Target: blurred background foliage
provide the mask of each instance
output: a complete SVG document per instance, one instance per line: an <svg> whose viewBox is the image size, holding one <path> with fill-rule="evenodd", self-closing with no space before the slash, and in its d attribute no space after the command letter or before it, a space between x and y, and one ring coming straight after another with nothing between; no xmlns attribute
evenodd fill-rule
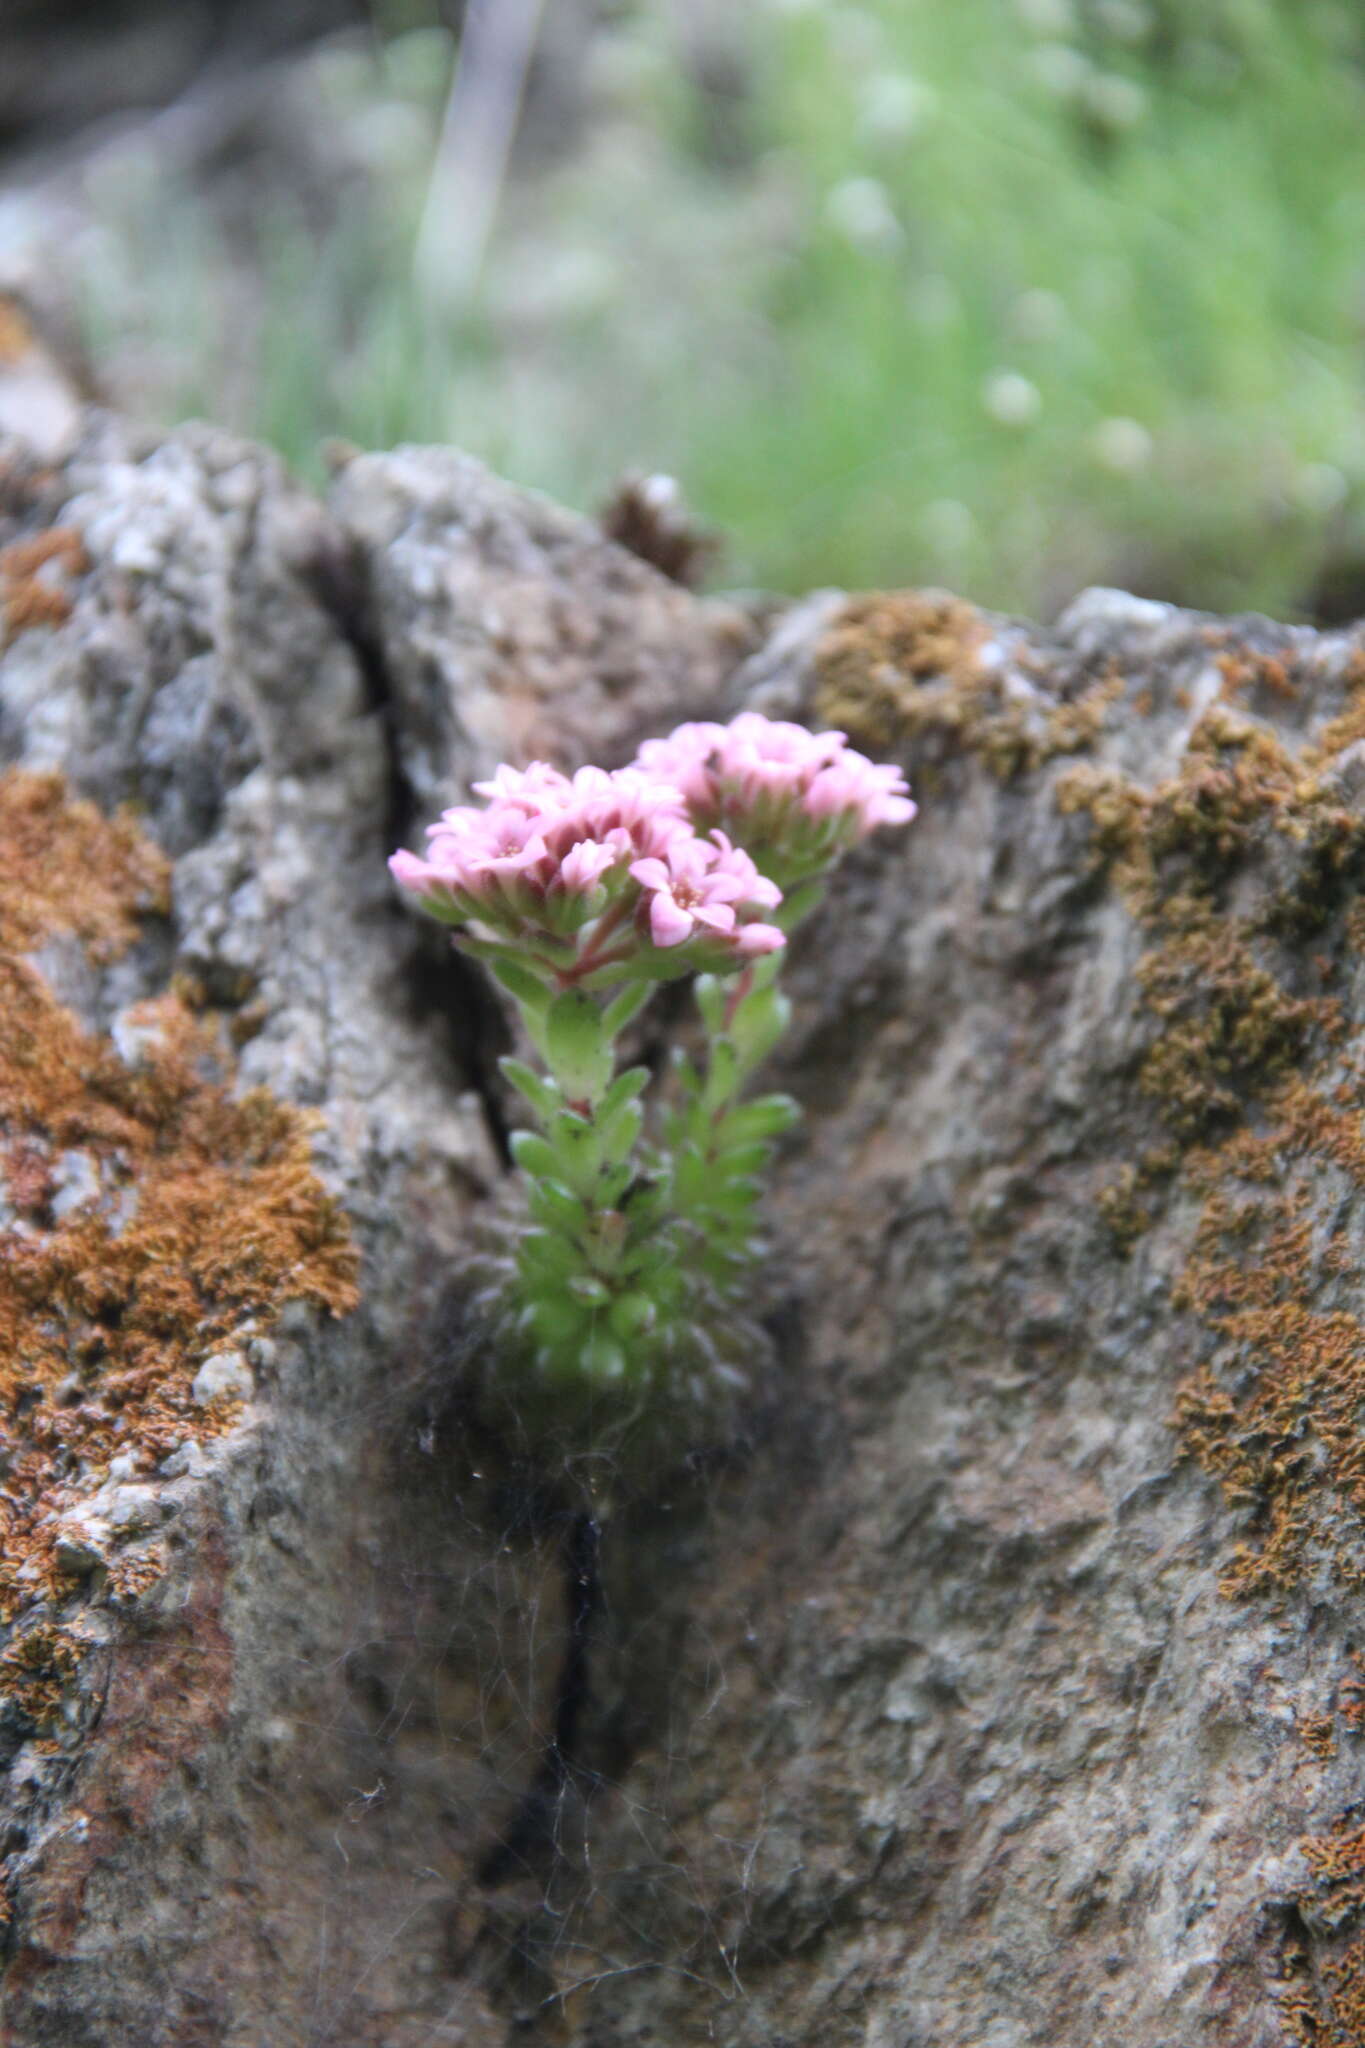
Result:
<svg viewBox="0 0 1365 2048"><path fill-rule="evenodd" d="M59 265L99 375L118 400L161 420L203 413L273 442L306 477L320 476L322 441L454 440L517 479L591 509L625 468L669 471L727 543L717 580L775 587L942 583L993 606L1047 615L1087 582L1105 581L1207 607L1334 619L1365 611L1365 9L1328 0L644 0L546 0L506 175L487 165L492 227L477 275L443 283L413 262L420 221L444 196L432 170L461 47L461 14L432 0L374 0L357 23L174 102L20 165L0 209L0 248Z"/></svg>

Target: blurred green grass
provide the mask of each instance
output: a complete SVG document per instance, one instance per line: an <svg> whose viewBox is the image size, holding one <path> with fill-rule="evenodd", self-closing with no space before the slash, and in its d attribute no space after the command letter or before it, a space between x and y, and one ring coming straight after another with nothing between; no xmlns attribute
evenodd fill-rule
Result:
<svg viewBox="0 0 1365 2048"><path fill-rule="evenodd" d="M755 3L706 27L685 5L620 5L592 51L589 119L573 152L518 174L505 192L477 298L456 316L424 304L412 281L412 248L454 50L435 25L318 61L317 93L367 156L325 233L288 194L258 208L249 242L153 176L113 179L99 196L106 258L82 282L95 353L143 346L159 364L158 410L228 417L316 476L320 441L456 440L519 480L591 507L625 466L670 470L731 544L723 579L795 591L816 584L946 583L987 604L1045 615L1087 581L1114 581L1212 608L1301 612L1329 563L1365 555L1365 41L1357 9L1298 0L970 0Z"/></svg>

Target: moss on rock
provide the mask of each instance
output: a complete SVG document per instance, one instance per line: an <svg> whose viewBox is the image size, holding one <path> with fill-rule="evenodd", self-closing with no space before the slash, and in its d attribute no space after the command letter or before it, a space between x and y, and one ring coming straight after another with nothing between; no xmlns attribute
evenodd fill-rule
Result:
<svg viewBox="0 0 1365 2048"><path fill-rule="evenodd" d="M145 1478L171 1450L231 1427L234 1403L200 1404L192 1388L198 1366L247 1322L260 1332L290 1299L340 1315L356 1303L357 1259L344 1213L320 1183L310 1157L312 1118L259 1089L235 1096L231 1053L223 1034L187 985L124 1012L113 1040L93 1034L57 998L27 954L62 933L77 937L95 960L110 960L135 937L140 919L165 907L166 863L127 817L110 820L69 794L58 777L13 772L0 779L0 1390L7 1467L0 1499L0 1614L14 1630L0 1658L0 1693L32 1721L41 1720L71 1664L51 1607L71 1585L58 1548L62 1516L108 1479L112 1462ZM130 1598L157 1576L156 1544L135 1547L112 1564L108 1589Z"/></svg>

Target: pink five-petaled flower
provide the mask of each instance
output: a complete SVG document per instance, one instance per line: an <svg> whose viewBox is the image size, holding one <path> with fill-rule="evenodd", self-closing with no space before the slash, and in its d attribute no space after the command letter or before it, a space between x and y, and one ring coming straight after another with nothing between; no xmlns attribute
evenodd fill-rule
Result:
<svg viewBox="0 0 1365 2048"><path fill-rule="evenodd" d="M629 843L626 834L616 827L604 843L589 839L578 840L561 859L557 878L565 890L586 895L601 878L604 873L618 862Z"/></svg>
<svg viewBox="0 0 1365 2048"><path fill-rule="evenodd" d="M724 726L711 722L686 723L666 738L644 742L639 751L640 766L682 790L698 828L719 822L746 828L752 843L801 839L804 825L815 824L847 844L881 825L907 823L916 813L903 778L895 765L877 765L848 745L845 733L837 730L813 733L798 725L746 711Z"/></svg>
<svg viewBox="0 0 1365 2048"><path fill-rule="evenodd" d="M785 935L777 927L738 917L735 906L775 907L782 893L757 871L746 853L733 847L723 833L713 833L714 844L680 831L669 840L661 855L634 861L629 872L647 893L650 934L656 947L669 948L685 943L694 936L717 936L731 941L746 956L772 951L785 944Z"/></svg>
<svg viewBox="0 0 1365 2048"><path fill-rule="evenodd" d="M474 792L493 802L519 803L532 813L571 788L569 779L563 772L542 761L533 761L521 770L504 763L496 768L492 777L472 784Z"/></svg>

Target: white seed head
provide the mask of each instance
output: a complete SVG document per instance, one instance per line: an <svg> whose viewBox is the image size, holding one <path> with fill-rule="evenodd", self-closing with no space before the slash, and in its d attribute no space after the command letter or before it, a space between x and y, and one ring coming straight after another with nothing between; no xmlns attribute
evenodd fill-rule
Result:
<svg viewBox="0 0 1365 2048"><path fill-rule="evenodd" d="M842 181L829 190L825 204L825 217L830 226L852 243L862 248L885 250L899 245L904 237L885 187L879 180L869 177L853 177Z"/></svg>
<svg viewBox="0 0 1365 2048"><path fill-rule="evenodd" d="M985 380L982 395L983 404L990 416L1002 425L1019 428L1032 424L1038 417L1042 408L1042 398L1037 386L1029 379L1016 371L1002 370L994 373Z"/></svg>
<svg viewBox="0 0 1365 2048"><path fill-rule="evenodd" d="M1123 416L1113 416L1102 421L1094 431L1092 445L1096 460L1105 468L1118 475L1133 475L1146 468L1151 459L1154 445L1151 433L1137 421Z"/></svg>

